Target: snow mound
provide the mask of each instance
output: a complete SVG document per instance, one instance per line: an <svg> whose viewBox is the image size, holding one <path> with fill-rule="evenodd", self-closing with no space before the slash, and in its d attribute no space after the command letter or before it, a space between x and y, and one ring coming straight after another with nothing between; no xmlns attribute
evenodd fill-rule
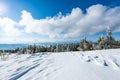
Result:
<svg viewBox="0 0 120 80"><path fill-rule="evenodd" d="M98 50L94 51L76 52L68 52L50 53L42 53L30 54L14 55L16 54L9 55L9 57L8 58L4 60L0 59L0 80L120 80L120 49L111 49L107 50Z"/></svg>

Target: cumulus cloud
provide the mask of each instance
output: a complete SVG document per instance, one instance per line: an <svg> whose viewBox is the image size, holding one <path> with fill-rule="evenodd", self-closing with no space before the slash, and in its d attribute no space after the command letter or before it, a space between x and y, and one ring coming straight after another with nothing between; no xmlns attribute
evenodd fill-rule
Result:
<svg viewBox="0 0 120 80"><path fill-rule="evenodd" d="M45 35L49 35L50 38L63 37L67 34L70 33L71 29L76 27L77 29L76 24L79 20L79 18L81 18L83 16L82 11L78 8L76 8L72 10L71 14L69 14L65 16L60 13L58 15L51 18L52 17L47 17L46 19L42 19L38 20L34 19L33 18L30 13L26 11L22 11L22 15L21 18L22 18L20 22L19 23L23 26L25 26L25 31L29 33L31 32L35 32L39 34ZM63 33L65 34L62 34Z"/></svg>
<svg viewBox="0 0 120 80"><path fill-rule="evenodd" d="M39 35L48 36L48 38L56 39L63 38L67 39L68 38L72 38L79 37L83 35L93 35L97 33L105 31L106 27L109 25L111 28L113 32L120 32L120 6L115 7L111 8L106 6L100 5L102 4L96 4L98 5L93 5L86 9L86 11L83 11L79 8L73 8L71 12L72 13L67 13L66 15L62 15L62 13L60 12L55 16L51 17L47 17L44 19L35 19L30 12L29 12L25 10L22 11L21 20L20 18L19 22L13 21L12 19L6 18L0 18L0 32L1 32L0 36L2 36L17 37L17 38L21 36L24 40L26 37L23 38L23 36L29 34L27 35L34 33ZM30 36L26 39L28 40ZM36 36L39 37L40 39L40 36ZM2 34L3 33L5 34Z"/></svg>
<svg viewBox="0 0 120 80"><path fill-rule="evenodd" d="M5 36L10 37L8 36L12 37L21 35L21 33L19 29L17 28L18 24L18 23L10 19L5 17L6 18L0 18L0 29L3 36Z"/></svg>
<svg viewBox="0 0 120 80"><path fill-rule="evenodd" d="M66 15L62 15L62 13L59 13L57 16L45 18L46 19L40 19L38 20L33 18L31 14L28 12L24 10L23 12L22 10L22 14L21 18L22 18L19 23L23 26L25 26L25 31L29 33L35 32L36 33L44 35L48 35L51 38L65 38L78 37L82 35L92 35L105 30L108 24L111 27L114 32L119 32L120 30L120 7L117 7L111 8L98 4L97 5L93 5L86 9L86 13L82 13L84 12L79 8L73 8L71 12L72 13L70 13Z"/></svg>

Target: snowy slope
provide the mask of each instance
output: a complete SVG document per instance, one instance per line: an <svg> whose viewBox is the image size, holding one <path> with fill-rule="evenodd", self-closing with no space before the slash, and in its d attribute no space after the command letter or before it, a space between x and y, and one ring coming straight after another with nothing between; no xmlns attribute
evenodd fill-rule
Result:
<svg viewBox="0 0 120 80"><path fill-rule="evenodd" d="M31 55L30 54L16 55L13 54L9 56L9 58L3 61L4 60L0 60L0 80L120 80L120 49L111 49L109 50L101 50L95 51L77 52L70 52L52 53L38 53Z"/></svg>

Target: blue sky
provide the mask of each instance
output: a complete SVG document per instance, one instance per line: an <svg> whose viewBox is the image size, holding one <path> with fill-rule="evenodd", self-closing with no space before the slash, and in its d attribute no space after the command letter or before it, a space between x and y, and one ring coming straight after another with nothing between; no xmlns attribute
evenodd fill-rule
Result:
<svg viewBox="0 0 120 80"><path fill-rule="evenodd" d="M5 16L6 16L16 20L19 20L20 19L21 11L24 10L28 10L26 11L31 12L32 16L37 19L44 18L46 18L48 16L55 16L58 12L62 12L63 14L70 13L72 9L78 7L82 9L84 11L86 11L84 10L92 5L99 4L105 5L111 7L120 6L120 1L118 0L58 0L60 1L56 0L1 0L0 2L5 4L8 5L9 9L10 9L8 13L5 13L4 17Z"/></svg>
<svg viewBox="0 0 120 80"><path fill-rule="evenodd" d="M0 0L0 24L1 22L0 29L0 36L1 38L0 43L24 43L28 42L45 41L68 40L66 39L80 39L84 37L82 36L87 36L88 38L86 39L91 40L97 40L97 39L102 33L105 37L105 30L108 25L110 26L113 32L113 36L117 39L120 39L119 35L120 33L120 22L119 24L120 18L120 1L118 0Z"/></svg>

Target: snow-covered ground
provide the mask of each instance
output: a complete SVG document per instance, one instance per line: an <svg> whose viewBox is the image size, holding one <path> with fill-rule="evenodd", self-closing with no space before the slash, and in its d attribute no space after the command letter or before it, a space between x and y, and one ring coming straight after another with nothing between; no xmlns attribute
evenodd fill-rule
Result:
<svg viewBox="0 0 120 80"><path fill-rule="evenodd" d="M7 59L0 59L0 80L120 80L120 49L111 49L109 50L101 50L95 51L77 52L69 52L51 53L45 53L27 54L17 55L13 54L8 57L6 55Z"/></svg>

